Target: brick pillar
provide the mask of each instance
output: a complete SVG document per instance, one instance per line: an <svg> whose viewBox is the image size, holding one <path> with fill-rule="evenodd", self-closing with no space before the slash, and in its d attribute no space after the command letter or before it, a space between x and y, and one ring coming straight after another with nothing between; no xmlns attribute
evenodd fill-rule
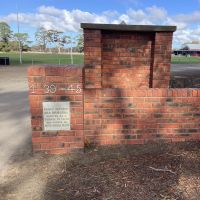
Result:
<svg viewBox="0 0 200 200"><path fill-rule="evenodd" d="M152 55L151 77L151 79L150 84L152 88L168 88L169 86L170 76L170 72L171 54L172 42L173 32L155 32L155 38L154 43L152 46L153 50Z"/></svg>
<svg viewBox="0 0 200 200"><path fill-rule="evenodd" d="M93 29L92 30L88 29L84 29L84 66L85 81L84 79L85 88L101 88L101 43L101 30L97 30Z"/></svg>
<svg viewBox="0 0 200 200"><path fill-rule="evenodd" d="M31 114L32 134L33 152L44 152L50 154L66 154L75 152L82 151L84 146L83 139L83 99L82 68L77 66L49 67L40 66L38 67L35 66L28 69L29 93L30 110ZM44 122L43 103L46 102L70 102L70 130L45 130L44 126ZM57 119L59 117L53 116Z"/></svg>
<svg viewBox="0 0 200 200"><path fill-rule="evenodd" d="M80 25L84 31L84 47L85 58L84 56L85 65L84 70L85 78L84 82L85 88L102 88L106 87L117 88L145 88L149 87L158 88L169 88L170 74L171 50L173 33L177 28L173 26L140 26L128 25L94 24L83 24Z"/></svg>

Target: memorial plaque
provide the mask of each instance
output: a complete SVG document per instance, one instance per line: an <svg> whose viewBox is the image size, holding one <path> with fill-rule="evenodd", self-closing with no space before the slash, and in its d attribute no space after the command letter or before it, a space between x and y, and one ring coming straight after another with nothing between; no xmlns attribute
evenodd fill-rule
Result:
<svg viewBox="0 0 200 200"><path fill-rule="evenodd" d="M70 102L43 102L43 108L44 126L44 130L47 131L53 131L66 130L70 130Z"/></svg>

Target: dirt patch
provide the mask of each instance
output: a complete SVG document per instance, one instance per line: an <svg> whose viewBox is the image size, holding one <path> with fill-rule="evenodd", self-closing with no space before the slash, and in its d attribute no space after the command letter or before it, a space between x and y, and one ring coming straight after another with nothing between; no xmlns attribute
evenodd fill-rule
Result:
<svg viewBox="0 0 200 200"><path fill-rule="evenodd" d="M15 200L18 199L50 200L79 199L83 200L94 199L111 199L162 200L198 200L200 195L200 142L189 142L191 143L165 144L152 144L144 145L124 146L104 147L93 149L88 149L83 155L63 156L57 156L37 155L33 157L29 151L25 156L15 155L14 159L10 161L7 168L1 171L0 194L1 199Z"/></svg>

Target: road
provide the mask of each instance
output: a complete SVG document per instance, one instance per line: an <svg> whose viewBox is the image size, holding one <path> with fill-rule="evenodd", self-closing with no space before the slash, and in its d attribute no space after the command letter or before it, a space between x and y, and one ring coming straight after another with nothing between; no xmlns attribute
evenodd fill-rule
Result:
<svg viewBox="0 0 200 200"><path fill-rule="evenodd" d="M200 64L192 64L188 65L184 64L172 64L171 69L171 71L172 75L177 76L189 77L196 78L200 78Z"/></svg>

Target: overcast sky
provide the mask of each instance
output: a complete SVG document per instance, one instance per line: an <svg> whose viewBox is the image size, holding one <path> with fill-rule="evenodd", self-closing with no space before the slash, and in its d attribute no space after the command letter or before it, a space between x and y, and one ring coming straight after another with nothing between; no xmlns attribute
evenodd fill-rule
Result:
<svg viewBox="0 0 200 200"><path fill-rule="evenodd" d="M55 29L66 32L80 32L80 22L103 23L119 23L123 20L128 24L135 24L176 25L178 29L175 33L173 43L175 47L179 46L184 43L196 40L200 41L200 0L28 0L0 0L1 4L0 17L0 21L6 21L11 26L14 31L16 31L16 20L17 4L18 4L20 27L20 32L28 32L33 40L34 33L38 27L42 26L48 29Z"/></svg>

